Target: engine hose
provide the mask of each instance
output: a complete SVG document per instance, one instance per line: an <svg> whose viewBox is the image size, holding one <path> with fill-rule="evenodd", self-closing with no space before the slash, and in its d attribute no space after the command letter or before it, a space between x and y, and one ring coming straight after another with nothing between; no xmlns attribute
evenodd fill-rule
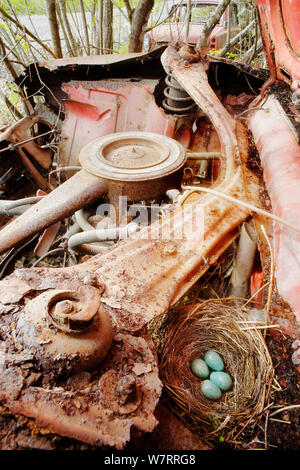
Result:
<svg viewBox="0 0 300 470"><path fill-rule="evenodd" d="M94 227L88 222L84 216L83 209L79 209L81 210L76 211L74 215L77 223L83 231L90 231L95 230L95 227Z"/></svg>
<svg viewBox="0 0 300 470"><path fill-rule="evenodd" d="M117 239L123 239L127 238L138 230L139 226L135 222L131 222L131 223L123 227L110 228L106 229L101 229L99 230L95 229L76 234L70 237L68 243L68 249L74 251L79 245L88 243L109 241Z"/></svg>
<svg viewBox="0 0 300 470"><path fill-rule="evenodd" d="M35 203L41 200L44 196L33 196L35 197L30 197L17 200L0 200L0 214L11 215L15 215L13 210L11 209L14 209L21 206L29 206L26 208L29 208L31 204ZM20 209L24 212L26 210Z"/></svg>
<svg viewBox="0 0 300 470"><path fill-rule="evenodd" d="M72 236L81 231L81 229L78 223L75 221L69 228L66 232L62 237L64 239L68 239Z"/></svg>
<svg viewBox="0 0 300 470"><path fill-rule="evenodd" d="M0 208L0 214L9 216L20 215L22 214L32 206L29 204L27 205L23 205L9 209L9 210Z"/></svg>

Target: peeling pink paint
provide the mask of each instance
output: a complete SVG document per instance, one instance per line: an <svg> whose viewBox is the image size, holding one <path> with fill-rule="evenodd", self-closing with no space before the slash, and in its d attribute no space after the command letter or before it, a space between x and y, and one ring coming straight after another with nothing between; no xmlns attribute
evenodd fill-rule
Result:
<svg viewBox="0 0 300 470"><path fill-rule="evenodd" d="M64 102L67 116L63 129L62 138L62 158L65 164L78 164L78 156L83 146L97 138L111 133L127 131L146 131L173 137L177 118L167 114L156 104L153 92L159 80L142 80L138 82L133 82L129 80L101 80L96 82L72 82L64 85L63 89L68 95L68 99Z"/></svg>
<svg viewBox="0 0 300 470"><path fill-rule="evenodd" d="M256 145L259 152L264 173L264 178L271 200L273 213L300 228L299 214L300 210L300 147L296 141L294 133L287 123L287 119L278 101L272 96L267 99L261 110L256 111L250 120L250 124ZM300 233L293 229L276 222L274 226L274 249L275 253L277 286L280 294L290 305L294 311L298 322L300 322Z"/></svg>

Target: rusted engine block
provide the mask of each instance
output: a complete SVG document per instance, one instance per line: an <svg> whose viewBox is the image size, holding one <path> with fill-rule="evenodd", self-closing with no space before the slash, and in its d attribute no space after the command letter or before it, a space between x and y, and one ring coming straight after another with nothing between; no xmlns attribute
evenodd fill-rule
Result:
<svg viewBox="0 0 300 470"><path fill-rule="evenodd" d="M1 351L0 398L3 405L12 412L30 417L53 432L95 444L123 447L130 438L130 428L134 426L146 432L152 431L157 423L153 413L160 397L162 385L158 377L158 368L150 339L142 333L148 322L174 304L226 249L238 235L238 226L251 215L249 210L210 194L192 194L169 216L144 228L116 246L82 264L60 269L35 268L16 271L0 283L0 319ZM189 64L171 47L162 58L163 65L189 94L201 111L207 115L218 133L221 144L221 171L215 186L220 192L242 200L246 198L235 121L221 103L208 83L206 71L207 65L202 60ZM24 227L24 236L35 233L80 208L103 193L103 186L98 177L81 171L27 212L28 223ZM11 234L16 235L26 217L22 216L0 233L0 245L3 252ZM59 215L52 202L59 204Z"/></svg>

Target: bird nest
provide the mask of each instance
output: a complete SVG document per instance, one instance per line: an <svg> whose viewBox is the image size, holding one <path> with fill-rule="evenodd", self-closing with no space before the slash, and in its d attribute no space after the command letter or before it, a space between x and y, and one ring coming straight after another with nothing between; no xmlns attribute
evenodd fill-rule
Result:
<svg viewBox="0 0 300 470"><path fill-rule="evenodd" d="M208 424L204 427L208 433L228 430L230 434L241 424L245 427L252 422L264 409L269 397L273 376L273 368L271 359L262 334L262 330L257 329L245 311L231 301L220 300L205 301L182 313L175 315L170 321L163 346L161 366L161 378L167 390L178 406L193 424ZM225 369L230 375L234 384L230 391L223 393L219 401L212 401L203 396L200 390L201 379L195 377L191 370L190 365L195 358L203 358L206 351L212 349L220 354L225 364Z"/></svg>

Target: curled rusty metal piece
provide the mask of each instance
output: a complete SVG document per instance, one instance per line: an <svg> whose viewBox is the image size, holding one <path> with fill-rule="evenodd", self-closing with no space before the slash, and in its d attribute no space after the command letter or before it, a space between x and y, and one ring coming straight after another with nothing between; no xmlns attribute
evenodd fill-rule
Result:
<svg viewBox="0 0 300 470"><path fill-rule="evenodd" d="M101 291L92 286L80 286L79 292L58 290L49 290L41 294L27 303L20 315L16 324L16 343L29 353L34 353L41 367L45 371L50 369L68 374L72 371L77 371L90 369L98 365L108 353L112 339L112 325L110 317L100 305ZM71 309L76 310L72 316Z"/></svg>
<svg viewBox="0 0 300 470"><path fill-rule="evenodd" d="M73 333L85 331L91 326L100 306L101 296L101 292L97 288L90 286L81 286L78 292L71 291L60 292L52 295L46 306L48 315L54 325L61 331Z"/></svg>

